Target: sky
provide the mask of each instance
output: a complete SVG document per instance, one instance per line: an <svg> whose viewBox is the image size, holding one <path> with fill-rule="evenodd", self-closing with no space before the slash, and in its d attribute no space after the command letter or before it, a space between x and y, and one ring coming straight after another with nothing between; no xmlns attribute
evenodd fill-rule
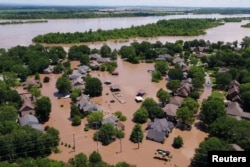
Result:
<svg viewBox="0 0 250 167"><path fill-rule="evenodd" d="M173 6L182 7L246 7L250 8L250 0L0 0L0 3L18 4L22 4L43 5L53 5L74 6L159 6L163 7L164 6L169 7Z"/></svg>

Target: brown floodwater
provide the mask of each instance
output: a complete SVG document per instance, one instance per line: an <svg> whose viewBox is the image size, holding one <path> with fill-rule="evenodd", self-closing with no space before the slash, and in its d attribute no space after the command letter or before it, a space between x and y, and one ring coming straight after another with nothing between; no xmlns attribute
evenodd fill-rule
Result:
<svg viewBox="0 0 250 167"><path fill-rule="evenodd" d="M38 35L53 32L83 32L87 31L91 29L94 31L98 29L108 30L118 28L128 28L132 26L144 25L150 23L154 23L161 19L165 19L194 18L213 18L236 17L250 17L249 14L234 15L230 15L210 14L206 15L174 15L162 16L138 17L107 18L81 19L58 19L50 20L46 23L26 24L19 24L1 25L0 28L1 35L0 36L0 48L8 48L19 45L23 45L26 46L32 44L32 38ZM206 35L191 37L185 37L181 36L177 37L159 37L147 40L154 41L158 40L164 43L167 41L172 42L182 39L183 40L192 40L197 38L200 39L210 40L211 42L215 42L223 40L227 42L231 42L236 40L241 41L244 36L250 36L250 29L242 28L239 26L247 21L240 23L227 23L219 28L213 28L206 31L207 33ZM106 42L113 48L119 48L123 45L127 45L132 41L130 40L127 42ZM99 47L95 44L90 44L90 47ZM0 20L1 22L5 20ZM139 39L134 39L136 40L141 40Z"/></svg>
<svg viewBox="0 0 250 167"><path fill-rule="evenodd" d="M127 117L127 121L124 122L125 128L125 138L120 141L118 140L107 146L103 146L99 143L94 142L92 138L95 131L91 130L86 133L83 129L87 119L83 119L81 125L76 127L71 126L70 113L70 98L60 98L56 97L57 93L55 86L57 79L62 75L58 74L41 74L41 81L46 76L50 77L50 83L43 83L41 90L42 95L50 97L52 104L52 110L49 121L42 126L49 126L54 127L60 131L60 143L59 148L61 152L57 154L51 154L49 158L67 162L72 157L81 152L82 152L88 155L98 149L102 156L103 160L111 164L114 164L120 161L125 161L131 164L135 164L139 167L145 166L149 167L154 166L174 166L185 167L190 164L190 160L194 154L195 148L197 148L200 142L206 138L208 134L201 131L194 126L191 131L182 131L175 129L171 132L170 136L166 139L164 144L157 143L149 140L144 139L140 144L138 150L138 145L129 141L130 134L134 125L132 121L133 113L140 107L140 103L136 103L134 99L137 91L140 89L144 89L146 93L145 97L151 97L157 100L156 93L160 88L166 89L166 80L164 79L158 83L151 83L151 73L146 72L148 68L153 68L153 64L139 63L141 64L131 64L118 58L117 62L119 67L115 70L119 71L119 76L113 76L106 72L92 71L91 75L98 78L103 82L107 79L111 80L113 84L118 84L121 88L121 98L127 102L122 104L113 97L109 89L109 86L103 84L103 96L90 99L101 106L104 112L105 116L107 116L117 111L121 111ZM153 159L154 154L156 149L163 149L171 151L172 158L169 162ZM175 149L171 146L174 138L179 135L182 137L184 141L183 147L179 149ZM206 89L202 95L200 101L201 101L211 94L211 89ZM72 64L72 69L78 66L80 62L74 61ZM144 136L147 134L146 128L147 124L143 124ZM72 148L74 144L75 139L75 152ZM23 91L21 88L18 88L19 93ZM114 103L110 103L111 99L116 101ZM69 145L72 147L65 146L65 144ZM122 152L119 151L122 147Z"/></svg>

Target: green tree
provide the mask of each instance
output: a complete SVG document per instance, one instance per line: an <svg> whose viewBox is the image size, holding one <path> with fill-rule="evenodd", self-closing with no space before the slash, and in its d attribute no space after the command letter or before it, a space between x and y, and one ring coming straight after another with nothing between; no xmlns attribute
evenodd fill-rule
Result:
<svg viewBox="0 0 250 167"><path fill-rule="evenodd" d="M133 115L133 118L134 122L139 123L145 123L147 121L148 117L148 113L146 109L142 107L143 108L139 108Z"/></svg>
<svg viewBox="0 0 250 167"><path fill-rule="evenodd" d="M58 89L59 93L69 93L72 87L71 84L70 80L66 77L64 76L63 76L59 78L58 79L56 83L56 88Z"/></svg>
<svg viewBox="0 0 250 167"><path fill-rule="evenodd" d="M193 111L193 114L196 114L198 111L199 103L197 101L190 97L186 98L185 98L182 103L182 107L188 107L189 110Z"/></svg>
<svg viewBox="0 0 250 167"><path fill-rule="evenodd" d="M89 56L85 54L81 56L80 59L80 63L84 65L89 65L89 60L90 62L89 57Z"/></svg>
<svg viewBox="0 0 250 167"><path fill-rule="evenodd" d="M50 118L49 117L51 110L51 102L49 98L50 97L43 97L45 96L42 97L36 101L35 110L36 110L36 114L39 120L42 121L46 121Z"/></svg>
<svg viewBox="0 0 250 167"><path fill-rule="evenodd" d="M173 92L175 92L181 85L181 84L180 80L170 80L172 81L168 81L166 87L167 85L167 88Z"/></svg>
<svg viewBox="0 0 250 167"><path fill-rule="evenodd" d="M11 106L10 106L4 105L6 106L0 106L0 122L9 121L15 121L17 118L17 109L15 107Z"/></svg>
<svg viewBox="0 0 250 167"><path fill-rule="evenodd" d="M168 77L172 79L170 80L182 80L183 76L183 73L180 67L178 66L177 66L174 68L169 70L168 73Z"/></svg>
<svg viewBox="0 0 250 167"><path fill-rule="evenodd" d="M162 104L162 106L166 106L164 105L169 101L170 97L169 93L161 88L157 91L157 94L156 95L159 100Z"/></svg>
<svg viewBox="0 0 250 167"><path fill-rule="evenodd" d="M87 79L86 77L85 84L85 94L87 94L91 97L101 96L102 95L102 91L103 89L101 81L97 78L93 77L92 79L92 77L88 77Z"/></svg>
<svg viewBox="0 0 250 167"><path fill-rule="evenodd" d="M4 72L2 73L3 77L3 78L6 84L10 87L16 87L18 85L17 78L17 74L13 72Z"/></svg>
<svg viewBox="0 0 250 167"><path fill-rule="evenodd" d="M122 46L119 52L122 58L135 57L136 55L135 48L132 46Z"/></svg>
<svg viewBox="0 0 250 167"><path fill-rule="evenodd" d="M71 107L70 118L73 118L75 116L80 116L82 119L83 115L80 111L78 107L74 104L72 104Z"/></svg>
<svg viewBox="0 0 250 167"><path fill-rule="evenodd" d="M225 105L222 99L215 97L209 97L207 100L203 101L200 114L201 119L205 124L209 125L215 121L219 118L221 117L225 117L226 115Z"/></svg>
<svg viewBox="0 0 250 167"><path fill-rule="evenodd" d="M250 37L248 36L247 36L243 38L241 44L242 48L245 48L250 47Z"/></svg>
<svg viewBox="0 0 250 167"><path fill-rule="evenodd" d="M192 110L191 110L187 107L180 107L182 108L178 108L176 113L177 117L180 121L181 122L184 124L188 125L192 125L192 124L194 121L194 114Z"/></svg>
<svg viewBox="0 0 250 167"><path fill-rule="evenodd" d="M94 134L94 140L96 140L100 141L103 145L107 145L111 143L111 142L115 140L116 133L116 129L114 127L111 123L105 123L107 124L103 124L101 128Z"/></svg>
<svg viewBox="0 0 250 167"><path fill-rule="evenodd" d="M157 61L155 64L155 70L159 71L163 76L166 75L166 71L168 70L168 65L166 61Z"/></svg>
<svg viewBox="0 0 250 167"><path fill-rule="evenodd" d="M191 161L191 165L194 167L207 167L207 158L208 151L228 151L233 150L231 146L228 144L215 137L213 137L200 143L199 148L195 150L195 154Z"/></svg>
<svg viewBox="0 0 250 167"><path fill-rule="evenodd" d="M178 136L174 138L173 144L172 144L174 148L179 148L183 146L183 138L180 136Z"/></svg>
<svg viewBox="0 0 250 167"><path fill-rule="evenodd" d="M154 82L158 82L162 79L162 75L160 71L155 71L153 72L152 73L152 77L151 81Z"/></svg>
<svg viewBox="0 0 250 167"><path fill-rule="evenodd" d="M97 152L95 151L91 153L89 157L89 162L93 164L97 163L102 162L102 158L100 154Z"/></svg>
<svg viewBox="0 0 250 167"><path fill-rule="evenodd" d="M117 167L134 167L126 162L119 162L114 166Z"/></svg>
<svg viewBox="0 0 250 167"><path fill-rule="evenodd" d="M147 110L149 117L150 118L162 118L163 116L163 110L160 108L159 107L155 100L152 98L146 98L143 102L141 106L142 107L143 107Z"/></svg>
<svg viewBox="0 0 250 167"><path fill-rule="evenodd" d="M81 125L81 117L77 115L74 115L72 119L72 126L77 126Z"/></svg>
<svg viewBox="0 0 250 167"><path fill-rule="evenodd" d="M112 51L110 47L106 44L105 44L101 47L100 52L103 58L104 57L111 57L111 53Z"/></svg>
<svg viewBox="0 0 250 167"><path fill-rule="evenodd" d="M232 75L229 73L217 73L215 77L216 79L216 83L218 88L225 90L227 90L229 87L230 83L232 80Z"/></svg>
<svg viewBox="0 0 250 167"><path fill-rule="evenodd" d="M103 119L103 112L97 111L99 112L92 112L87 116L87 120L89 124L97 123L101 123Z"/></svg>
<svg viewBox="0 0 250 167"><path fill-rule="evenodd" d="M35 86L31 86L29 89L30 94L31 92L32 97L34 97L36 99L41 96L41 92L40 89Z"/></svg>
<svg viewBox="0 0 250 167"><path fill-rule="evenodd" d="M77 167L88 167L88 160L87 156L83 153L81 153L76 155L75 156L75 157L70 159L69 162L72 166Z"/></svg>
<svg viewBox="0 0 250 167"><path fill-rule="evenodd" d="M144 136L143 133L142 128L140 124L136 124L133 128L133 129L130 136L130 140L135 143L143 142L142 141Z"/></svg>

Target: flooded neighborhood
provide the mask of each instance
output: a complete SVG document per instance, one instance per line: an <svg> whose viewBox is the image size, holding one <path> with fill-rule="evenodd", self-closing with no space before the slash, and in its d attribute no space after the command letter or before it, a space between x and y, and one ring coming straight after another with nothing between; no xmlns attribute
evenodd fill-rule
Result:
<svg viewBox="0 0 250 167"><path fill-rule="evenodd" d="M82 153L90 157L95 151L100 154L104 162L114 165L120 162L124 162L139 167L165 166L170 167L178 167L199 166L200 159L194 159L197 153L203 154L200 143L207 141L214 137L223 138L223 142L228 142L220 133L224 133L230 138L235 131L226 133L227 127L226 122L236 129L238 124L231 125L229 122L232 117L236 121L243 121L242 125L250 119L247 100L248 90L250 93L248 64L249 60L249 52L247 40L250 35L250 28L245 28L241 26L249 24L249 19L245 19L238 22L226 22L222 25L206 29L204 35L192 36L172 36L136 37L98 42L87 42L67 44L52 44L40 43L41 47L31 42L35 36L53 32L68 33L102 29L107 30L126 28L153 23L163 19L202 18L249 18L249 14L222 15L218 14L204 14L198 15L185 14L177 15L138 17L120 17L77 19L50 19L45 23L0 25L1 37L0 48L4 48L0 54L0 60L7 64L0 64L1 75L0 82L7 80L13 85L10 90L16 91L20 96L21 106L17 109L18 115L17 121L22 126L28 125L44 134L51 133L51 128L58 130L59 140L56 149L46 154L49 159L61 161L68 165L73 163L74 157ZM143 107L148 113L145 123L140 123L143 135L142 142L139 142L139 133L137 130L136 142L132 142L132 131L138 123L135 119L135 113ZM111 142L107 144L102 144L100 127L105 124L111 124L116 131L124 133L125 137L112 137ZM48 98L51 105L51 111L46 119L36 116L38 101L44 97ZM12 83L12 74L6 72L12 68L7 58L8 54L27 63L14 68L20 79L17 85ZM101 96L96 96L86 93L87 82L92 78L97 78L101 83ZM223 147L217 143L221 150L236 150L233 145L244 145L249 152L248 142L241 137L238 144L235 138ZM162 115L157 116L155 111L150 113L145 104L146 99L153 99ZM79 126L73 126L72 106L76 106L77 110L81 113ZM60 92L57 81L64 77L72 89ZM158 82L152 82L156 74L158 62L163 62L164 69ZM103 120L90 123L89 115L96 112L102 112ZM26 73L32 74L22 81L21 71L27 67L32 69ZM150 47L149 53L153 55L147 60L147 54L143 53L142 43ZM104 46L110 48L110 55L105 57L100 52ZM210 120L207 113L213 110L221 110L221 115L215 113ZM160 89L168 95L162 101L159 95ZM182 140L181 146L177 148L174 143L178 137ZM139 63L134 63L130 61L132 53L138 53L136 59L131 59ZM126 57L121 53L122 49L132 49L131 54L126 51ZM81 58L69 58L86 50L86 54L80 54ZM46 68L42 67L41 71L36 63L41 61ZM2 100L0 104L11 104L15 102ZM80 90L80 94L73 98L74 90ZM180 115L181 111L189 110L193 112ZM0 160L9 160L7 156L0 156ZM51 143L51 138L47 137L45 144ZM59 52L64 53L65 57L60 59ZM0 90L5 89L6 85L1 83ZM29 54L37 60L30 61ZM224 128L218 124L225 121ZM45 54L37 55L36 49L40 52ZM120 119L117 113L121 114L124 119ZM191 105L187 99L195 101ZM5 147L0 141L0 149ZM60 72L54 72L57 66ZM51 53L52 58L45 57ZM114 69L110 70L111 66L115 64ZM111 53L117 54L112 58ZM78 51L71 53L78 47ZM55 47L56 51L49 49ZM204 146L209 151L209 146ZM43 104L41 108L47 108ZM212 120L215 116L218 120ZM4 136L2 129L0 134ZM240 71L241 65L244 70ZM15 160L16 156L10 157ZM210 101L219 102L215 104ZM17 49L12 49L18 45ZM56 47L61 47L62 51ZM0 108L0 113L4 110ZM246 131L245 136L249 136Z"/></svg>

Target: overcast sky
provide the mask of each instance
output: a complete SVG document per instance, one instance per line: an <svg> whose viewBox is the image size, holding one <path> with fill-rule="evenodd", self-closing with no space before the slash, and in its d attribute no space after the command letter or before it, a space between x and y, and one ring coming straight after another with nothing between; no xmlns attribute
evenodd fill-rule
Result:
<svg viewBox="0 0 250 167"><path fill-rule="evenodd" d="M189 7L249 7L250 9L250 0L0 0L0 3L22 4L26 4L45 5L60 5L81 6L131 6L177 6L184 7L188 6Z"/></svg>

